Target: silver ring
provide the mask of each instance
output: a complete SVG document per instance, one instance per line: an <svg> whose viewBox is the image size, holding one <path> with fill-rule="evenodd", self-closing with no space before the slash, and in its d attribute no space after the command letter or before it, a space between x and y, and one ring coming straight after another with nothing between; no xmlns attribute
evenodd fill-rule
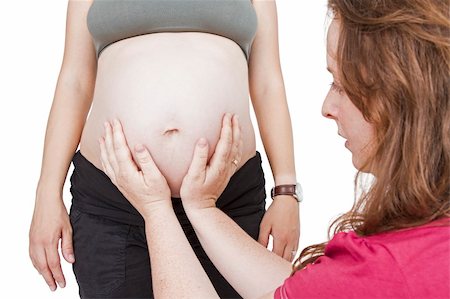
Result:
<svg viewBox="0 0 450 299"><path fill-rule="evenodd" d="M237 167L238 165L238 161L239 160L235 159L231 162Z"/></svg>

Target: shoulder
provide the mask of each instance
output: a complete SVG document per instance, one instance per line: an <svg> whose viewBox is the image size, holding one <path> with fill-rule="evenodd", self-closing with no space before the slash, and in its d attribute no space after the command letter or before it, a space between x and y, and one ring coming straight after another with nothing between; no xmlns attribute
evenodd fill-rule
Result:
<svg viewBox="0 0 450 299"><path fill-rule="evenodd" d="M434 265L435 269L445 269L442 267L450 267L450 223L449 218L443 218L424 225L380 234L364 238L368 244L379 247L383 247L395 260L404 271L413 271L423 268L425 260L428 266Z"/></svg>
<svg viewBox="0 0 450 299"><path fill-rule="evenodd" d="M362 238L369 244L383 246L391 251L396 256L406 256L409 251L411 254L420 255L422 252L427 253L434 248L442 246L446 247L450 246L450 218L442 218L440 219L423 225L377 234Z"/></svg>
<svg viewBox="0 0 450 299"><path fill-rule="evenodd" d="M448 218L444 218L424 225L376 234L369 236L359 236L354 232L347 232L339 233L330 241L325 250L325 257L334 260L346 262L386 263L385 266L396 264L402 268L410 265L410 257L420 257L433 256L437 258L441 256L449 258L450 248L450 223Z"/></svg>

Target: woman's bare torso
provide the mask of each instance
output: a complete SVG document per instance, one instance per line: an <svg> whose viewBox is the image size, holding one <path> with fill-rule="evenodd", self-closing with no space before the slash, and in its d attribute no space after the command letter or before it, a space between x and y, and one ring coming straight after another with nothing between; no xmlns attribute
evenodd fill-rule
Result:
<svg viewBox="0 0 450 299"><path fill-rule="evenodd" d="M208 140L212 155L219 137L223 113L238 113L244 142L243 155L238 167L242 166L247 160L255 155L255 138L249 112L248 70L246 58L239 46L231 40L220 36L204 33L184 32L186 33L160 33L143 35L122 40L107 47L100 55L92 107L83 131L80 144L80 152L98 168L102 170L98 140L104 133L103 122L118 118L122 123L128 144L132 149L136 143L143 143L149 150L155 162L167 180L173 197L178 197L182 180L190 164L195 144L199 138L204 137Z"/></svg>

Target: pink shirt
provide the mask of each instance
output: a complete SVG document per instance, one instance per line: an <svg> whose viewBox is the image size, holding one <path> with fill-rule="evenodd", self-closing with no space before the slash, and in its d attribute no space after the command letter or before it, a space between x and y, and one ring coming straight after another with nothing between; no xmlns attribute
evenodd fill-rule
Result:
<svg viewBox="0 0 450 299"><path fill-rule="evenodd" d="M276 290L275 298L404 298L428 298L432 299L445 298L450 298L450 226L441 226L450 223L450 219L446 218L418 227L379 234L367 237L359 237L353 232L336 234L326 247L324 255L301 271L297 271L294 275L286 280L283 285Z"/></svg>

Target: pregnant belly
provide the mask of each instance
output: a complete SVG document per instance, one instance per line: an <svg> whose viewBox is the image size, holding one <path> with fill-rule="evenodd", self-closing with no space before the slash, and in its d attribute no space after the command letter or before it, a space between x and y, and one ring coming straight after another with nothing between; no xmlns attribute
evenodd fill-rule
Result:
<svg viewBox="0 0 450 299"><path fill-rule="evenodd" d="M239 114L244 143L243 158L238 166L242 166L248 159L255 155L255 138L249 112L247 64L242 51L234 42L219 36L201 33L161 33L130 38L116 43L105 49L99 59L96 83L92 108L83 131L80 146L81 153L98 168L102 169L100 159L100 152L97 139L104 135L103 123L117 117L122 123L128 144L132 149L136 143L143 143L149 150L155 162L168 182L173 197L178 197L182 180L187 171L191 161L195 144L199 138L204 137L209 141L211 157L219 138L223 114L227 112Z"/></svg>

